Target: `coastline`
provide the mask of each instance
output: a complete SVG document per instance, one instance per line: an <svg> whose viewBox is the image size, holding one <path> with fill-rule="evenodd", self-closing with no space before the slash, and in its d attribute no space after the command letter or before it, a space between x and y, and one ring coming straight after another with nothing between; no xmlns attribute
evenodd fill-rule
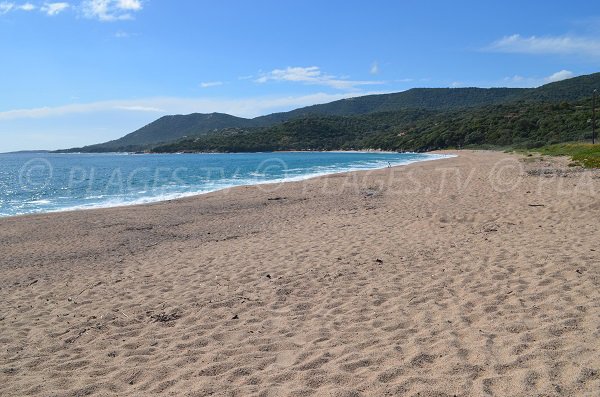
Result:
<svg viewBox="0 0 600 397"><path fill-rule="evenodd" d="M387 166L370 168L348 167L346 169L338 171L325 171L312 173L296 176L264 181L256 181L233 186L220 187L210 190L195 191L174 193L164 196L155 196L141 197L130 202L110 202L86 205L79 205L55 209L51 210L5 216L0 216L0 219L8 217L19 217L35 215L77 211L85 211L97 209L101 209L125 207L140 205L146 205L204 195L242 186L253 186L277 184L302 181L329 175L341 174L351 172L366 172L386 168ZM408 154L422 154L432 156L428 159L408 160L400 162L394 161L393 167L405 166L415 163L437 160L454 157L456 154L446 154L442 155L433 152L429 153L419 153L405 152ZM391 152L372 150L374 151L321 151L324 153L375 153L396 154L396 152ZM267 153L305 153L301 151L282 151L280 152L264 152ZM135 155L132 153L99 153L103 154ZM209 153L194 153L197 154L211 154ZM212 153L215 154L226 154L224 153ZM148 153L151 154L160 154L158 153Z"/></svg>
<svg viewBox="0 0 600 397"><path fill-rule="evenodd" d="M597 248L600 180L598 172L568 168L562 159L532 159L496 152L460 151L458 157L389 168L327 175L297 182L236 187L193 197L144 205L0 218L0 298L5 302L0 322L2 395L47 394L70 395L192 394L201 395L464 395L592 395L600 386L600 358L597 342L600 293L600 252Z"/></svg>

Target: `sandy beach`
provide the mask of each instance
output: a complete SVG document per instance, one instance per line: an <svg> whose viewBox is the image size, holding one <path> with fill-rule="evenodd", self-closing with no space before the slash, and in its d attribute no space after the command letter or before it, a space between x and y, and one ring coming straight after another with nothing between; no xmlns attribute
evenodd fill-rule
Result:
<svg viewBox="0 0 600 397"><path fill-rule="evenodd" d="M598 396L600 390L600 173L567 166L567 159L528 157L496 152L460 151L458 157L372 171L332 175L299 182L236 188L195 197L149 205L0 219L0 396L166 395L212 396Z"/></svg>

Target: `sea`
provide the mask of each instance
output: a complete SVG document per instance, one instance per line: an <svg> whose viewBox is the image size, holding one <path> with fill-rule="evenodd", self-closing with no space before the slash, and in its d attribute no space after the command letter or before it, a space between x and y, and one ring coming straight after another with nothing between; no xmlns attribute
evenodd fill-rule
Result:
<svg viewBox="0 0 600 397"><path fill-rule="evenodd" d="M376 169L438 159L446 156L433 154L370 152L285 152L218 154L136 154L118 153L96 154L27 153L0 154L0 217L141 204L175 199L212 192L231 187L302 180L323 175L352 171Z"/></svg>

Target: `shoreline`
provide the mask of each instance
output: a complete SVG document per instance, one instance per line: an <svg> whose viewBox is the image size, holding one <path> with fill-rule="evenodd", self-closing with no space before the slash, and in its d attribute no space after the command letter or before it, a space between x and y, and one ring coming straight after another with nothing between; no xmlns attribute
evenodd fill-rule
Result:
<svg viewBox="0 0 600 397"><path fill-rule="evenodd" d="M275 151L253 152L216 152L212 151L208 152L196 151L172 152L135 152L131 151L127 152L73 152L57 150L58 151L21 151L0 153L0 154L26 154L30 153L59 154L112 154L135 155L141 155L146 154L150 155L161 154L241 154L264 153L312 153L310 152L319 153L377 153L400 154L404 153L415 154L425 154L430 152L395 151L391 151L376 149L366 149L364 150L283 150Z"/></svg>
<svg viewBox="0 0 600 397"><path fill-rule="evenodd" d="M569 168L565 159L531 158L495 152L461 151L459 157L392 168L324 176L270 187L245 186L179 200L149 205L0 218L0 298L4 303L0 319L0 369L4 378L0 390L2 396L41 395L258 395L262 396L503 395L593 395L600 387L600 348L597 343L600 312L599 202L600 172Z"/></svg>
<svg viewBox="0 0 600 397"><path fill-rule="evenodd" d="M287 183L300 182L316 178L355 172L366 172L388 168L388 166L372 168L367 169L351 168L341 171L308 174L304 175L267 181L263 181L219 188L213 190L198 192L183 192L171 194L168 198L164 197L142 197L128 203L124 203L112 204L108 203L102 204L93 204L89 206L84 205L67 207L48 211L33 212L33 213L0 216L0 219L8 218L21 217L77 211L84 211L115 208L152 205L164 202L168 202L201 196L225 190L248 186L256 186ZM405 161L401 164L392 165L392 167L401 167L424 162L447 159L458 156L454 151L439 151L435 152L418 153L406 152L406 154L424 154L438 157L426 159ZM399 154L396 152L372 151L324 151L320 153L374 153ZM306 153L301 151L283 151L281 152L263 152L266 153ZM148 153L151 154L175 154L173 153ZM193 154L211 154L209 153L190 153ZM78 154L76 153L66 153L69 154ZM447 154L439 154L443 152Z"/></svg>

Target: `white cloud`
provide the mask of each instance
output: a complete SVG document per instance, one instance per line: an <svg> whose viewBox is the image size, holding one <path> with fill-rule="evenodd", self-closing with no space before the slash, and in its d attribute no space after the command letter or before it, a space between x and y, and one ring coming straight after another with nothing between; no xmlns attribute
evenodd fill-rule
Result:
<svg viewBox="0 0 600 397"><path fill-rule="evenodd" d="M142 9L142 6L141 1L137 0L118 0L118 2L117 7L123 10L130 10L137 11Z"/></svg>
<svg viewBox="0 0 600 397"><path fill-rule="evenodd" d="M558 54L562 55L569 54L584 55L596 57L600 55L600 39L571 36L547 36L539 37L535 36L525 37L515 34L510 36L506 36L496 41L489 46L487 50L510 53L537 54Z"/></svg>
<svg viewBox="0 0 600 397"><path fill-rule="evenodd" d="M370 69L370 73L374 75L378 74L380 70L379 67L378 63L376 60L372 65Z"/></svg>
<svg viewBox="0 0 600 397"><path fill-rule="evenodd" d="M314 66L310 67L288 67L285 69L276 69L262 76L255 81L263 84L264 83L270 80L283 80L301 82L311 82L316 81L320 78L321 74L319 67Z"/></svg>
<svg viewBox="0 0 600 397"><path fill-rule="evenodd" d="M202 88L206 88L219 86L223 85L223 82L219 81L212 81L210 82L201 82L200 85Z"/></svg>
<svg viewBox="0 0 600 397"><path fill-rule="evenodd" d="M85 17L102 21L112 21L133 19L134 13L141 11L143 7L143 0L82 0L79 6L72 5L68 2L45 2L40 6L27 2L20 4L14 2L4 1L0 1L0 15L8 13L16 10L29 11L37 10L49 16L54 16L64 11L69 8L73 8L79 11Z"/></svg>
<svg viewBox="0 0 600 397"><path fill-rule="evenodd" d="M33 4L28 2L22 4L18 4L13 2L2 1L4 2L0 2L0 15L10 13L8 12L20 10L21 11L33 11L37 9L38 7Z"/></svg>
<svg viewBox="0 0 600 397"><path fill-rule="evenodd" d="M560 81L566 79L571 78L577 75L571 71L565 70L561 70L557 72L545 77L533 76L528 76L516 75L505 77L502 82L502 86L513 87L518 87L525 88L536 87L552 82Z"/></svg>
<svg viewBox="0 0 600 397"><path fill-rule="evenodd" d="M359 86L383 84L385 82L379 81L362 81L350 80L335 76L322 73L319 67L314 66L308 67L288 67L284 69L275 69L270 72L263 74L254 81L258 83L265 83L269 81L278 81L297 82L312 85L320 85L338 89L349 90L355 89Z"/></svg>
<svg viewBox="0 0 600 397"><path fill-rule="evenodd" d="M43 12L50 16L53 16L58 14L70 7L69 3L63 2L58 2L54 3L46 3L39 9Z"/></svg>
<svg viewBox="0 0 600 397"><path fill-rule="evenodd" d="M505 78L500 82L495 82L489 86L495 87L499 86L515 88L527 88L536 87L541 85L545 83L545 79L537 77L528 77L516 74L512 76L503 77Z"/></svg>
<svg viewBox="0 0 600 397"><path fill-rule="evenodd" d="M25 11L32 11L36 9L36 6L30 3L25 3L17 7L20 8L18 9Z"/></svg>
<svg viewBox="0 0 600 397"><path fill-rule="evenodd" d="M133 19L133 15L132 12L139 12L143 7L141 0L84 0L81 7L84 16L88 18L95 19L102 21L112 21Z"/></svg>
<svg viewBox="0 0 600 397"><path fill-rule="evenodd" d="M545 78L546 82L555 82L567 79L573 77L574 77L574 73L570 71L566 70L561 70Z"/></svg>
<svg viewBox="0 0 600 397"><path fill-rule="evenodd" d="M0 2L0 15L3 14L5 14L11 11L15 8L15 4L14 3L6 2Z"/></svg>

